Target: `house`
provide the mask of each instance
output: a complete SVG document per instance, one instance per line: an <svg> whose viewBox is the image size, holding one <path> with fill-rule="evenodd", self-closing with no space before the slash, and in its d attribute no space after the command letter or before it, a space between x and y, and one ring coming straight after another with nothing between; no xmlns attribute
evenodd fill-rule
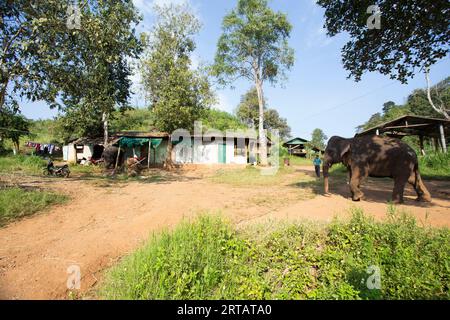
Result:
<svg viewBox="0 0 450 320"><path fill-rule="evenodd" d="M74 163L79 163L83 158L87 160L91 158L95 160L101 158L104 148L104 137L96 137L92 138L88 137L83 137L71 141L66 145L63 146L63 160ZM108 143L114 143L114 137L110 138Z"/></svg>
<svg viewBox="0 0 450 320"><path fill-rule="evenodd" d="M224 137L221 132L211 132L200 135L192 135L186 131L183 135L175 134L171 135L163 132L151 132L128 131L117 133L110 138L108 144L119 147L124 154L123 161L132 157L137 157L141 164L148 167L156 167L163 166L166 161L169 141L172 145L172 161L177 164L253 164L258 161L259 145L257 138L240 131L227 132ZM84 158L100 159L104 149L103 138L80 138L63 147L64 161L79 162ZM267 137L267 150L269 156L272 142Z"/></svg>
<svg viewBox="0 0 450 320"><path fill-rule="evenodd" d="M124 159L136 156L144 165L151 166L162 166L167 158L168 146L169 140L172 145L172 161L176 164L245 164L257 162L258 144L257 139L245 135L245 132L228 132L224 138L220 132L208 133L201 135L192 135L189 133L168 135L168 133L154 132L121 132L116 135L117 141L116 145L120 147L125 153ZM268 153L270 153L271 142L268 138Z"/></svg>
<svg viewBox="0 0 450 320"><path fill-rule="evenodd" d="M306 147L307 143L308 145L308 140L298 137L297 137L288 141L283 144L283 147L285 147L288 149L289 155L293 155L301 157L306 157L307 152Z"/></svg>
<svg viewBox="0 0 450 320"><path fill-rule="evenodd" d="M172 158L175 163L182 164L190 163L195 164L255 164L258 160L257 155L259 152L259 144L256 138L245 134L245 132L227 132L224 138L221 134L206 134L199 136L192 136L185 139L183 138L175 140L174 147L174 154ZM267 148L268 154L270 154L271 142L267 137Z"/></svg>

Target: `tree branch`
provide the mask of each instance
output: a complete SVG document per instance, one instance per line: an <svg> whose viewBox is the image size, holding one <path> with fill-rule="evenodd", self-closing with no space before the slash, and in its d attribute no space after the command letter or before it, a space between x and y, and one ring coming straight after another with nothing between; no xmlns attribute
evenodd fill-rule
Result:
<svg viewBox="0 0 450 320"><path fill-rule="evenodd" d="M427 97L430 104L434 110L440 114L442 114L446 119L450 119L450 115L446 112L444 104L438 107L434 104L431 96L431 89L429 73L429 67L425 67L425 76L427 84Z"/></svg>

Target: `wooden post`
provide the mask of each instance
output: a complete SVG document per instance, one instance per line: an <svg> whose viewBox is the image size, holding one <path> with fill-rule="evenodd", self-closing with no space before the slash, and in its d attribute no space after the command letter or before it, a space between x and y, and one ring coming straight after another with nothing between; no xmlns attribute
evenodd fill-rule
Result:
<svg viewBox="0 0 450 320"><path fill-rule="evenodd" d="M425 155L424 144L424 139L423 135L421 135L419 136L420 148L421 152L423 156Z"/></svg>
<svg viewBox="0 0 450 320"><path fill-rule="evenodd" d="M150 160L151 152L150 154L151 148L151 139L149 139L148 152L148 170L150 167Z"/></svg>
<svg viewBox="0 0 450 320"><path fill-rule="evenodd" d="M116 171L118 164L119 159L121 148L119 144L118 154L116 158L115 169Z"/></svg>
<svg viewBox="0 0 450 320"><path fill-rule="evenodd" d="M447 152L446 141L445 137L443 124L440 124L439 127L441 143L442 149L445 154Z"/></svg>

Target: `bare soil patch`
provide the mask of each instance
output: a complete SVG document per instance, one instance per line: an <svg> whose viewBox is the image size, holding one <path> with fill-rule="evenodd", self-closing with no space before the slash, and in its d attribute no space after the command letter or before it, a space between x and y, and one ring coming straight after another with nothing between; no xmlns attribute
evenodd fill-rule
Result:
<svg viewBox="0 0 450 320"><path fill-rule="evenodd" d="M201 212L220 212L238 224L264 222L276 219L305 219L329 221L335 216L346 216L346 212L353 206L360 207L377 219L384 219L387 208L386 202L392 191L392 181L384 179L370 179L363 188L367 200L356 203L349 199L348 187L344 181L331 190L332 196L325 198L313 184L302 186L292 182L296 174L312 174L313 167L297 167L287 180L272 186L235 187L225 184L216 183L207 178L216 173L217 167L191 167L173 172L154 170L150 177L136 181L118 181L93 177L78 176L68 179L56 179L20 176L15 178L20 185L51 189L69 195L72 199L66 204L57 206L45 213L18 221L0 229L0 299L69 299L67 285L67 268L72 265L79 265L81 269L81 294L89 298L94 287L102 279L102 271L139 246L147 239L150 233L176 225L181 219L192 217ZM450 226L450 181L425 181L433 197L432 204L416 203L413 189L406 189L406 203L398 207L408 211L424 224L436 226ZM303 188L310 188L313 198L306 197Z"/></svg>

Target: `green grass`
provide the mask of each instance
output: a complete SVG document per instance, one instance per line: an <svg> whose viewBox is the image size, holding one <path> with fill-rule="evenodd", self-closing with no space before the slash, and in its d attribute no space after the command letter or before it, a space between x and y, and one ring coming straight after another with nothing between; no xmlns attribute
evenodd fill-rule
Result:
<svg viewBox="0 0 450 320"><path fill-rule="evenodd" d="M123 259L119 264L108 271L98 291L99 297L105 299L413 299L450 299L450 231L446 229L436 229L418 226L413 218L390 209L388 221L378 224L358 210L354 210L351 219L346 221L334 220L330 225L274 223L244 228L238 231L231 224L216 216L202 216L192 223L184 222L171 232L167 231L153 236L143 248ZM368 289L366 282L370 276L367 272L369 266L377 266L380 270L381 289Z"/></svg>
<svg viewBox="0 0 450 320"><path fill-rule="evenodd" d="M294 156L288 156L288 157L290 161L290 165L309 166L313 166L313 160L311 159ZM284 163L284 158L281 158L280 160L280 164L283 163Z"/></svg>
<svg viewBox="0 0 450 320"><path fill-rule="evenodd" d="M424 156L419 156L419 169L423 177L427 179L450 180L450 152L445 153L439 152L429 152Z"/></svg>
<svg viewBox="0 0 450 320"><path fill-rule="evenodd" d="M215 175L209 178L212 182L231 185L236 187L257 186L273 186L279 184L288 182L291 180L298 179L300 175L303 180L313 180L313 178L305 174L299 175L295 175L295 168L280 166L275 175L263 175L260 168L252 166L248 166L244 168L222 169L216 171Z"/></svg>
<svg viewBox="0 0 450 320"><path fill-rule="evenodd" d="M67 196L40 190L32 190L16 187L0 187L0 227L14 220L34 214L34 213L48 209L50 205L64 203L68 198Z"/></svg>
<svg viewBox="0 0 450 320"><path fill-rule="evenodd" d="M30 156L19 155L15 156L8 156L0 157L0 173L6 173L21 172L27 174L42 174L42 170L45 166L47 162L40 157L34 156Z"/></svg>

